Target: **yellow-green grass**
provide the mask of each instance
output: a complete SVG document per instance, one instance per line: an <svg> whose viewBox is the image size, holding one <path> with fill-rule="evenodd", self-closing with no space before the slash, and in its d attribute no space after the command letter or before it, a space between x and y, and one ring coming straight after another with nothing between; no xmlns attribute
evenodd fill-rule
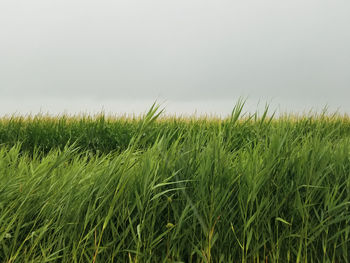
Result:
<svg viewBox="0 0 350 263"><path fill-rule="evenodd" d="M243 104L237 103L231 116L225 119L162 117L156 105L142 118L71 116L52 117L44 116L3 118L0 123L0 262L350 262L350 121L348 116L321 114L298 116L268 117L267 113L242 116Z"/></svg>

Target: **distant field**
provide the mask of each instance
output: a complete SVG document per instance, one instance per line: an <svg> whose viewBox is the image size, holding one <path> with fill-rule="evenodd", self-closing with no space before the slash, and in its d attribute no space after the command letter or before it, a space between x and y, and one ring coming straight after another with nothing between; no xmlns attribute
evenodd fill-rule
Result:
<svg viewBox="0 0 350 263"><path fill-rule="evenodd" d="M242 104L238 103L228 119L162 117L158 108L154 105L145 116L138 118L114 118L105 116L55 117L42 116L26 117L4 117L0 119L0 262L350 262L350 117L342 115L318 114L303 116L268 117L267 113L242 115Z"/></svg>

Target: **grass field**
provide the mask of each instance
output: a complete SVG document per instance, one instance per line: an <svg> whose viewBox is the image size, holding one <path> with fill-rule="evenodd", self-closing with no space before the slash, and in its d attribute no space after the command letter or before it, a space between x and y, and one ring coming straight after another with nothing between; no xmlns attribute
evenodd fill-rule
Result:
<svg viewBox="0 0 350 263"><path fill-rule="evenodd" d="M45 116L23 117L3 117L0 121L0 262L238 262L350 262L350 119L347 115L313 114L301 116L268 117L267 113L242 115L243 103L238 103L228 119L162 117L157 105L141 118L115 118L104 116L49 117Z"/></svg>

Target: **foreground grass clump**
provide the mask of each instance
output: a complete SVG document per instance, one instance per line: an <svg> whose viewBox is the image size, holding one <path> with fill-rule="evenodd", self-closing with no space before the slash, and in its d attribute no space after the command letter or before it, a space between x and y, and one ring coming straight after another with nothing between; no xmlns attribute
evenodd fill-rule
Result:
<svg viewBox="0 0 350 263"><path fill-rule="evenodd" d="M140 119L75 118L13 118L0 120L0 243L0 262L350 262L350 121L348 117L319 115L300 117L267 118L266 114L241 117L242 105L238 103L231 117L226 120L158 118L157 108L153 107L145 117Z"/></svg>

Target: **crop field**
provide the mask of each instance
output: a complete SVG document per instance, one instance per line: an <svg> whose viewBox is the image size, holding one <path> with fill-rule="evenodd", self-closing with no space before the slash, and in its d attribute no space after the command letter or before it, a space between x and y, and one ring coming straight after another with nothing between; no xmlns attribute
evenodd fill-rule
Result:
<svg viewBox="0 0 350 263"><path fill-rule="evenodd" d="M319 113L299 116L287 115L279 117L269 117L267 110L260 114L244 114L243 105L239 101L228 118L164 117L156 104L143 117L73 116L10 116L0 118L0 262L215 262L350 262L350 118L346 115Z"/></svg>

